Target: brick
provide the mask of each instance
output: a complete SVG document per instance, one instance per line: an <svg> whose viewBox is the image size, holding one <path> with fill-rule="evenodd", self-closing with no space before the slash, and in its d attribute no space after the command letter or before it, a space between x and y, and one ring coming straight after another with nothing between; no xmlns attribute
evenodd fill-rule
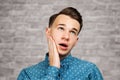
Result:
<svg viewBox="0 0 120 80"><path fill-rule="evenodd" d="M45 34L45 29L48 25L48 20L51 15L59 11L65 7L70 6L72 6L76 8L80 11L83 16L84 21L83 28L79 36L79 41L77 45L72 51L73 56L75 56L82 59L90 61L96 64L100 69L103 74L105 80L120 80L120 71L120 39L120 0L71 0L67 1L61 0L62 1L49 0L43 1L45 0L0 0L0 80L15 80L22 69L37 63L43 60L47 51L48 51L47 42Z"/></svg>

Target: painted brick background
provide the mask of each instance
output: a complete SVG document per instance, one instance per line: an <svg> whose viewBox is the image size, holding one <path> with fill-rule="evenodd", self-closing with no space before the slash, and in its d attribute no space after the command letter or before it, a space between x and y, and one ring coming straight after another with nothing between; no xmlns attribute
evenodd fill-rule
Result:
<svg viewBox="0 0 120 80"><path fill-rule="evenodd" d="M77 8L81 13L83 17L84 23L83 29L82 30L79 36L79 41L77 45L72 52L73 56L93 62L99 67L103 75L105 80L120 80L120 0L0 0L0 80L16 80L17 77L20 71L24 68L37 63L44 59L45 55L48 50L47 47L47 43L45 35L45 28L46 28L48 24L48 20L51 15L57 12L66 7L71 6Z"/></svg>

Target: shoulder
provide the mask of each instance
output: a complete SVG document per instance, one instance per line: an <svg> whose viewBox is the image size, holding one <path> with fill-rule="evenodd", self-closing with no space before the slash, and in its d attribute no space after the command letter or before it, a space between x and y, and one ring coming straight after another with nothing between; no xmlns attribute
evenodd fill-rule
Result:
<svg viewBox="0 0 120 80"><path fill-rule="evenodd" d="M45 68L46 65L47 67L47 63L44 61L42 61L34 65L30 66L26 68L24 69L28 71L35 70Z"/></svg>
<svg viewBox="0 0 120 80"><path fill-rule="evenodd" d="M42 74L40 73L44 73L44 69L46 68L47 62L43 61L39 63L25 68L23 68L18 76L18 79L16 80L22 80L23 78L27 79L26 78L28 79L36 76L41 76Z"/></svg>
<svg viewBox="0 0 120 80"><path fill-rule="evenodd" d="M89 74L93 73L91 74L96 74L101 75L100 71L96 64L93 63L85 60L83 60L73 57L72 66L74 66L75 70L76 68L78 72L79 71L83 73Z"/></svg>
<svg viewBox="0 0 120 80"><path fill-rule="evenodd" d="M87 76L92 79L97 80L103 80L103 79L102 75L100 71L96 65L96 64L93 63L85 60L83 60L73 57L72 63L72 67L76 68L73 70L76 70L78 74L80 74L86 76Z"/></svg>
<svg viewBox="0 0 120 80"><path fill-rule="evenodd" d="M78 67L86 68L90 68L91 69L97 67L96 64L93 63L89 61L80 59L75 57L73 57L72 63L76 65L78 65Z"/></svg>
<svg viewBox="0 0 120 80"><path fill-rule="evenodd" d="M42 61L34 65L29 66L23 69L22 72L27 73L33 73L34 71L34 73L41 70L42 71L45 67L46 69L47 63L44 61Z"/></svg>

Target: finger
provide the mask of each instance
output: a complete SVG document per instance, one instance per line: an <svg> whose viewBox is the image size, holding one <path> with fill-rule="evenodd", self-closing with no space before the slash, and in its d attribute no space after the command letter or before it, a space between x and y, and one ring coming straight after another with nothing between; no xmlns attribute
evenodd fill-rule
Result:
<svg viewBox="0 0 120 80"><path fill-rule="evenodd" d="M52 56L53 56L53 52L54 54L53 49L53 43L51 37L49 37L48 40L49 51L49 55Z"/></svg>
<svg viewBox="0 0 120 80"><path fill-rule="evenodd" d="M54 52L57 53L58 53L57 46L55 40L54 41L53 37L51 37L52 44Z"/></svg>

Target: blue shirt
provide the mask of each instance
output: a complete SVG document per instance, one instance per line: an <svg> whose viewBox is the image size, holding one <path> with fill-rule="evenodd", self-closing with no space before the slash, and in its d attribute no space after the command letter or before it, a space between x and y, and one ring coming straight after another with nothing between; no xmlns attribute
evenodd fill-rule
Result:
<svg viewBox="0 0 120 80"><path fill-rule="evenodd" d="M96 65L90 62L89 62L82 60L76 58L71 56L71 54L69 55L60 62L61 63L60 68L59 70L58 68L53 66L49 66L49 60L47 54L45 60L37 64L27 68L23 69L19 75L17 79L18 80L103 80L103 78L99 70Z"/></svg>

